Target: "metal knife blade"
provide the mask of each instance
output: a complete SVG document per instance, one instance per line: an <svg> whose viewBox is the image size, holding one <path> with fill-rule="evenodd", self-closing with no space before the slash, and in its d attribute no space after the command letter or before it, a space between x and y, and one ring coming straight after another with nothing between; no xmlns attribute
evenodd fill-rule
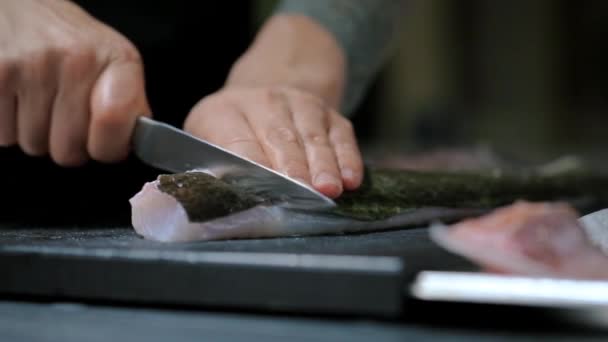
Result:
<svg viewBox="0 0 608 342"><path fill-rule="evenodd" d="M410 290L412 296L421 300L461 302L496 304L507 304L546 307L570 307L590 305L597 305L608 306L608 281L549 278L469 272L440 271L423 271L418 274Z"/></svg>
<svg viewBox="0 0 608 342"><path fill-rule="evenodd" d="M141 116L137 121L133 137L134 150L137 157L147 164L166 171L177 173L199 169L204 170L220 178L228 183L246 187L257 194L264 196L287 207L313 209L327 208L335 206L335 202L309 186L208 142L191 135L170 125Z"/></svg>

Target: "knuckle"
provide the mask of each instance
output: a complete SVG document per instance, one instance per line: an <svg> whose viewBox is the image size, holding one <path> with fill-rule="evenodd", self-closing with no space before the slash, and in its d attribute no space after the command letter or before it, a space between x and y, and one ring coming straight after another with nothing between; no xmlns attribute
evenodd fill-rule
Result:
<svg viewBox="0 0 608 342"><path fill-rule="evenodd" d="M297 87L291 85L285 84L277 84L269 87L270 90L276 93L279 93L283 95L297 96L301 95L305 95L306 93Z"/></svg>
<svg viewBox="0 0 608 342"><path fill-rule="evenodd" d="M304 101L318 110L325 112L328 111L329 107L326 101L321 97L317 95L307 92L301 90L297 90L296 95Z"/></svg>
<svg viewBox="0 0 608 342"><path fill-rule="evenodd" d="M136 98L125 98L123 99L117 99L114 101L110 102L103 106L95 109L91 116L91 128L95 130L122 132L126 127L134 122L136 117L133 108L139 108L139 103Z"/></svg>
<svg viewBox="0 0 608 342"><path fill-rule="evenodd" d="M107 108L92 117L92 126L97 129L101 129L110 131L114 130L118 130L124 127L128 120L130 116L124 114L126 109L129 108L126 104L123 109L123 105L117 104L111 108Z"/></svg>
<svg viewBox="0 0 608 342"><path fill-rule="evenodd" d="M330 133L333 139L335 140L339 139L343 140L348 139L352 139L355 135L355 130L353 124L347 119L339 117L341 118L336 119L332 125L333 127Z"/></svg>
<svg viewBox="0 0 608 342"><path fill-rule="evenodd" d="M55 54L59 55L63 60L74 61L78 62L84 60L94 60L97 56L97 51L99 50L99 46L93 41L84 37L71 36L69 37L63 37L55 43L52 48Z"/></svg>
<svg viewBox="0 0 608 342"><path fill-rule="evenodd" d="M318 132L306 132L302 134L302 136L304 143L311 145L319 146L328 145L328 137L324 134L322 134Z"/></svg>
<svg viewBox="0 0 608 342"><path fill-rule="evenodd" d="M338 153L356 153L354 152L358 150L357 149L356 145L350 142L343 141L335 144L334 145Z"/></svg>
<svg viewBox="0 0 608 342"><path fill-rule="evenodd" d="M231 141L220 145L242 157L246 158L257 163L265 166L269 166L267 159L265 155L259 148L256 141L251 139L234 139Z"/></svg>
<svg viewBox="0 0 608 342"><path fill-rule="evenodd" d="M287 176L307 180L309 179L308 168L306 163L300 160L294 159L290 159L284 162L282 169Z"/></svg>
<svg viewBox="0 0 608 342"><path fill-rule="evenodd" d="M293 102L295 105L292 111L295 116L299 116L299 119L305 120L311 122L317 123L322 125L323 129L327 129L327 126L329 126L328 113L324 108L320 106L317 103L306 100L299 102Z"/></svg>
<svg viewBox="0 0 608 342"><path fill-rule="evenodd" d="M52 59L54 55L53 49L47 48L43 48L34 50L27 52L22 60L21 65L24 69L37 73L47 71L47 67L49 66Z"/></svg>
<svg viewBox="0 0 608 342"><path fill-rule="evenodd" d="M116 129L122 128L135 121L136 115L140 114L142 110L142 106L141 99L136 96L126 96L122 98L116 98L111 102L109 102L105 108L100 108L97 113L94 113L93 118L94 123L104 127Z"/></svg>
<svg viewBox="0 0 608 342"><path fill-rule="evenodd" d="M228 138L224 144L228 148L239 145L244 145L253 146L258 143L257 142L254 138L248 137L242 137L234 136L236 137L232 137Z"/></svg>
<svg viewBox="0 0 608 342"><path fill-rule="evenodd" d="M82 39L76 37L70 36L63 36L60 38L56 38L50 50L54 50L58 54L62 56L68 55L75 51L81 50L85 46L90 44Z"/></svg>
<svg viewBox="0 0 608 342"><path fill-rule="evenodd" d="M316 109L322 111L327 111L330 107L325 99L307 90L292 86L278 85L273 88L275 92L279 92L283 96L288 96L292 98L312 106Z"/></svg>
<svg viewBox="0 0 608 342"><path fill-rule="evenodd" d="M230 101L226 97L221 94L215 94L204 97L200 102L197 109L201 111L210 112L216 111L231 105Z"/></svg>
<svg viewBox="0 0 608 342"><path fill-rule="evenodd" d="M281 86L272 86L264 88L261 91L261 95L265 103L274 104L283 101L284 95L284 88Z"/></svg>
<svg viewBox="0 0 608 342"><path fill-rule="evenodd" d="M47 47L28 51L24 53L23 57L20 61L18 67L18 91L21 93L28 93L32 87L36 89L50 89L53 85L54 79L52 75L54 71L54 63L56 59L55 51L51 48Z"/></svg>
<svg viewBox="0 0 608 342"><path fill-rule="evenodd" d="M64 71L79 75L88 71L92 70L97 64L97 56L94 48L86 46L82 46L70 50L65 52L62 59L62 64Z"/></svg>
<svg viewBox="0 0 608 342"><path fill-rule="evenodd" d="M350 132L354 132L354 127L351 121L341 116L339 116L339 121L338 119L339 127L341 128L350 133Z"/></svg>
<svg viewBox="0 0 608 342"><path fill-rule="evenodd" d="M125 39L121 37L120 42L114 46L114 54L116 58L122 61L140 64L143 64L143 59L140 52L138 50L132 43Z"/></svg>
<svg viewBox="0 0 608 342"><path fill-rule="evenodd" d="M293 129L286 127L273 127L268 130L266 134L266 138L267 142L273 145L293 144L298 142L297 136Z"/></svg>

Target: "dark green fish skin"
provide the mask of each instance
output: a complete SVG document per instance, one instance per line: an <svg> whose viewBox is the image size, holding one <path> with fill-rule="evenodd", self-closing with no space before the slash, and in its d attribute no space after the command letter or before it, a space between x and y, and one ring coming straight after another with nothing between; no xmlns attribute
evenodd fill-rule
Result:
<svg viewBox="0 0 608 342"><path fill-rule="evenodd" d="M534 201L552 201L561 200L596 208L608 204L608 175L593 174L586 171L575 171L549 176L533 173L472 172L411 171L403 170L370 170L367 174L364 184L356 191L346 193L337 200L338 205L336 212L359 219L370 220L383 219L405 211L423 207L470 208L490 209L507 204L519 199Z"/></svg>
<svg viewBox="0 0 608 342"><path fill-rule="evenodd" d="M584 203L586 208L593 209L608 205L608 175L595 175L585 171L575 171L549 176L533 173L469 172L416 171L400 170L384 170L368 169L363 185L358 190L345 193L336 201L338 206L331 211L335 214L359 220L380 220L420 208L432 207L483 209L491 209L521 199L531 201L567 201L571 203ZM264 200L254 196L245 189L229 185L220 180L201 172L190 172L181 174L159 176L159 189L177 199L185 209L191 222L202 222L248 209L260 204L264 204Z"/></svg>
<svg viewBox="0 0 608 342"><path fill-rule="evenodd" d="M239 188L230 185L212 176L202 172L189 172L169 175L160 175L158 178L158 188L159 190L172 196L183 206L191 222L203 222L216 218L225 216L251 208L263 202L262 200Z"/></svg>

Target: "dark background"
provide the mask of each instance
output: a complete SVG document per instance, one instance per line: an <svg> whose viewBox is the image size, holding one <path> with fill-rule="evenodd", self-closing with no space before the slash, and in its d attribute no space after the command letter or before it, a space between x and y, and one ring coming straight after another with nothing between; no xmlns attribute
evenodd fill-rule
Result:
<svg viewBox="0 0 608 342"><path fill-rule="evenodd" d="M516 154L529 154L533 157L562 155L569 153L590 153L603 157L606 144L606 128L608 124L608 64L608 2L600 0L523 0L501 1L467 0L460 1L440 0L408 0L407 13L403 15L403 25L393 57L386 66L373 93L373 101L364 109L369 135L364 136L372 142L390 141L399 146L420 147L447 145L487 144L498 150Z"/></svg>
<svg viewBox="0 0 608 342"><path fill-rule="evenodd" d="M442 146L466 146L489 145L498 152L548 158L571 153L592 155L604 160L608 119L608 99L605 85L608 78L608 1L540 0L486 1L480 0L410 0L393 54L353 118L359 138L365 146L394 146L401 151ZM194 1L78 0L93 15L112 26L132 40L142 53L145 62L148 95L156 118L180 126L189 110L199 99L221 87L230 66L247 47L258 27L273 7L275 0L241 1ZM16 148L0 149L2 204L0 218L79 225L87 222L128 224L130 212L127 200L147 181L154 179L157 172L132 159L117 165L101 165L92 161L82 169L63 169L55 166L46 158L27 158Z"/></svg>

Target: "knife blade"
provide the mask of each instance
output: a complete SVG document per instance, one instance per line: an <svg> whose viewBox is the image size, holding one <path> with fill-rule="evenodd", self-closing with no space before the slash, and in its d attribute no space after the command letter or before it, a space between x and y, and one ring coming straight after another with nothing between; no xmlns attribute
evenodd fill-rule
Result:
<svg viewBox="0 0 608 342"><path fill-rule="evenodd" d="M249 160L211 143L191 135L168 124L145 117L140 117L137 121L133 137L133 142L135 155L145 163L159 169L175 173L185 172L199 169L208 172L230 184L245 187L257 194L286 207L305 209L321 209L335 206L335 202L306 184L302 183L264 166Z"/></svg>
<svg viewBox="0 0 608 342"><path fill-rule="evenodd" d="M507 304L531 306L556 307L569 307L591 305L597 305L608 306L608 281L552 278L472 272L442 271L422 271L416 277L410 289L410 293L413 297L421 300L462 302L496 304Z"/></svg>

